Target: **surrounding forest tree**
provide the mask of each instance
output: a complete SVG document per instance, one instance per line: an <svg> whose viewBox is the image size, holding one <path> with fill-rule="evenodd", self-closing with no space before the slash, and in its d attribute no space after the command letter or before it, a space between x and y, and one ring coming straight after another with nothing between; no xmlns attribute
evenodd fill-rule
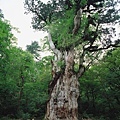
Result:
<svg viewBox="0 0 120 120"><path fill-rule="evenodd" d="M35 58L39 60L40 54L39 55L40 47L37 41L35 41L30 44L32 45L27 45L26 47L28 48L26 50L30 52L30 53L34 55Z"/></svg>
<svg viewBox="0 0 120 120"><path fill-rule="evenodd" d="M3 77L1 74L0 77L0 79L3 80L4 80L4 76L5 78L7 71L6 73L7 68L6 70L4 69L8 63L9 58L8 57L9 53L10 55L9 49L11 45L12 41L11 41L13 36L11 32L11 27L8 23L8 21L4 20L3 15L1 10L0 13L0 59L1 57L0 62L0 67L1 69L0 74L2 73L3 74L4 73Z"/></svg>
<svg viewBox="0 0 120 120"><path fill-rule="evenodd" d="M11 26L7 20L5 20L2 13L0 13L0 118L1 120L16 119L16 118L23 119L29 119L35 117L39 117L39 119L42 119L44 115L45 111L45 104L48 98L47 90L47 86L50 80L48 79L51 77L50 72L51 64L47 61L52 58L50 57L46 58L42 58L41 61L34 61L34 59L33 55L28 52L14 46L13 45L14 37L11 31L13 27ZM48 73L46 76L44 71Z"/></svg>
<svg viewBox="0 0 120 120"><path fill-rule="evenodd" d="M77 101L79 96L79 84L78 80L89 67L100 58L103 51L100 50L105 50L109 48L115 47L119 47L120 40L116 38L113 42L113 38L116 32L115 25L120 22L119 10L117 6L120 1L116 0L58 0L51 0L46 4L38 0L25 0L25 7L28 12L32 12L34 16L32 20L33 28L35 29L44 30L48 31L48 40L50 47L54 54L54 60L51 61L52 67L52 80L49 86L49 90L50 98L47 104L47 111L45 117L46 120L78 120L82 119L81 114L78 119L78 105ZM95 104L95 97L92 92L92 100ZM95 105L93 104L93 105L95 109Z"/></svg>
<svg viewBox="0 0 120 120"><path fill-rule="evenodd" d="M80 80L81 88L80 86L81 96L81 104L82 106L80 111L81 111L84 117L92 117L90 115L95 116L99 116L96 118L97 120L101 118L101 120L113 120L111 119L119 120L120 118L120 108L119 104L120 100L120 89L119 91L120 84L120 80L119 82L120 76L120 60L119 62L120 56L120 47L119 49L113 50L108 52L100 62L93 66L84 74Z"/></svg>

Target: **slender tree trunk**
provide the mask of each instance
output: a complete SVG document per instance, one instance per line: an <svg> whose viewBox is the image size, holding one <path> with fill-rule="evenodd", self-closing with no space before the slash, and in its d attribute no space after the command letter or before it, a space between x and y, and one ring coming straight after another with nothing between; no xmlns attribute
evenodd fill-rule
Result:
<svg viewBox="0 0 120 120"><path fill-rule="evenodd" d="M21 101L23 94L24 81L24 78L23 73L21 68L20 79L21 79L20 88L18 99L18 106L17 111L19 112L20 111Z"/></svg>

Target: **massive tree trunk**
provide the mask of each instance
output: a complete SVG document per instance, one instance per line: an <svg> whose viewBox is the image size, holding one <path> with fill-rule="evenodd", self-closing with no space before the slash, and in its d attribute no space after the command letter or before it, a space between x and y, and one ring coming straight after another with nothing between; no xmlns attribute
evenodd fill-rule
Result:
<svg viewBox="0 0 120 120"><path fill-rule="evenodd" d="M49 35L49 40L50 46L53 51L55 54L55 60L52 61L52 71L53 79L51 83L50 82L49 90L50 98L47 104L47 112L45 118L45 120L78 120L78 105L77 100L79 96L79 84L78 79L84 71L83 67L80 68L79 74L74 71L74 57L75 53L74 48L71 48L67 51L62 52L62 53L58 50L55 47L52 41L50 34ZM57 64L57 63L61 61L64 61L64 68Z"/></svg>

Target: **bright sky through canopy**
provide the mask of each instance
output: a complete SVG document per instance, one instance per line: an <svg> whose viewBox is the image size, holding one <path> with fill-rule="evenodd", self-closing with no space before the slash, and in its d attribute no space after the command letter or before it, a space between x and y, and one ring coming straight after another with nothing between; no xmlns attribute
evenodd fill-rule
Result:
<svg viewBox="0 0 120 120"><path fill-rule="evenodd" d="M15 36L17 39L18 47L22 47L24 50L26 46L27 45L31 44L31 41L40 41L40 39L44 37L45 34L43 32L39 32L32 29L31 20L32 20L31 17L33 15L27 14L29 15L24 14L25 11L24 6L24 0L0 0L0 8L2 11L4 15L5 19L9 20L11 25L14 27L20 28L19 29L20 33L15 32L15 31L13 32ZM44 2L48 0L43 0Z"/></svg>

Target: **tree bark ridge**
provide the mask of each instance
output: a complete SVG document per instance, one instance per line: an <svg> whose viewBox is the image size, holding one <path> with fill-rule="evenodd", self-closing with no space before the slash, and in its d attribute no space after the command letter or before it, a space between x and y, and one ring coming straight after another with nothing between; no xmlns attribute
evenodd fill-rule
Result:
<svg viewBox="0 0 120 120"><path fill-rule="evenodd" d="M77 100L79 96L79 84L77 75L74 71L74 66L73 68L74 62L74 49L70 49L65 56L66 59L65 64L65 68L64 70L57 79L56 82L52 87L51 96L50 94L50 99L47 105L47 113L45 117L46 120L78 120L78 105ZM55 80L55 76L53 79L54 79L53 81Z"/></svg>

